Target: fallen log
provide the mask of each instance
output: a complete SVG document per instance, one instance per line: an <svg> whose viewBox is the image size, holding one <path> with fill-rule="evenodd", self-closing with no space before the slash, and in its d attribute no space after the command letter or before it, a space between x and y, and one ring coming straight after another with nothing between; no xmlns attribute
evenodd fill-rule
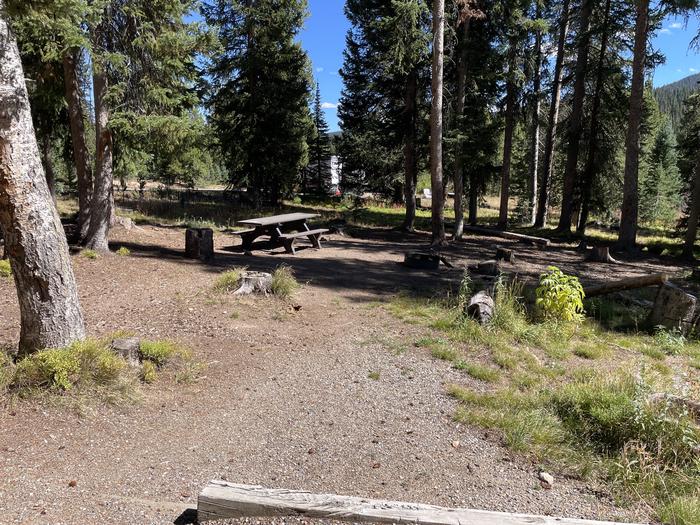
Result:
<svg viewBox="0 0 700 525"><path fill-rule="evenodd" d="M484 325L489 324L494 315L495 303L492 297L485 291L481 291L471 297L465 309L465 314L470 318L476 320L479 324Z"/></svg>
<svg viewBox="0 0 700 525"><path fill-rule="evenodd" d="M422 525L612 525L613 522L573 519L458 508L448 508L425 504L389 501L329 494L317 494L308 492L282 489L270 489L259 486L236 484L216 480L209 483L198 497L197 512L198 522L219 519L253 517L303 516L307 518L316 518L357 522L400 523L412 523Z"/></svg>
<svg viewBox="0 0 700 525"><path fill-rule="evenodd" d="M550 243L549 239L511 232L482 227L465 225L463 230L484 235L505 238L536 245L541 248L547 247Z"/></svg>
<svg viewBox="0 0 700 525"><path fill-rule="evenodd" d="M634 277L606 283L599 285L589 287L584 290L586 297L593 297L621 291L653 286L660 286L668 281L668 276L665 274L654 274L637 277Z"/></svg>

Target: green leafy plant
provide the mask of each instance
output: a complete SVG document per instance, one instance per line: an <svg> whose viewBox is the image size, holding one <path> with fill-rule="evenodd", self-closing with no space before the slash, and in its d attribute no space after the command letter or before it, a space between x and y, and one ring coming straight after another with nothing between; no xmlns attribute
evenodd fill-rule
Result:
<svg viewBox="0 0 700 525"><path fill-rule="evenodd" d="M665 354L672 355L678 355L683 351L686 341L685 337L679 331L670 331L662 326L655 327L654 342L658 349Z"/></svg>
<svg viewBox="0 0 700 525"><path fill-rule="evenodd" d="M586 295L577 277L565 274L557 267L549 266L546 273L541 275L539 285L536 290L536 305L541 315L548 320L556 321L581 322L584 318L583 300Z"/></svg>
<svg viewBox="0 0 700 525"><path fill-rule="evenodd" d="M131 251L127 248L123 246L116 251L116 254L119 256L125 257L130 255L131 253Z"/></svg>
<svg viewBox="0 0 700 525"><path fill-rule="evenodd" d="M3 260L0 260L0 277L9 278L12 274L11 266L9 260L5 259L1 259Z"/></svg>
<svg viewBox="0 0 700 525"><path fill-rule="evenodd" d="M99 256L97 252L91 249L83 249L81 253L82 256L88 259L94 260L98 258Z"/></svg>
<svg viewBox="0 0 700 525"><path fill-rule="evenodd" d="M472 285L473 285L471 277L468 271L464 271L460 284L458 295L458 305L461 311L466 307L470 298L472 294Z"/></svg>
<svg viewBox="0 0 700 525"><path fill-rule="evenodd" d="M191 356L190 352L176 343L169 341L142 341L140 347L140 353L143 360L153 362L157 367L161 367L174 358L179 357L188 360Z"/></svg>

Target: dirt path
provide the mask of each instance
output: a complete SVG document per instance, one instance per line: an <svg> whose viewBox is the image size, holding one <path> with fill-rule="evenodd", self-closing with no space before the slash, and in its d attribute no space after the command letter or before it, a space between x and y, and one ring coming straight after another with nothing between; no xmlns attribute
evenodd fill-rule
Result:
<svg viewBox="0 0 700 525"><path fill-rule="evenodd" d="M31 401L0 409L0 523L173 523L184 510L195 505L197 492L211 479L219 478L242 483L495 510L604 519L630 519L641 516L632 510L615 508L604 486L559 478L552 490L542 490L537 481L537 466L510 453L484 431L453 423L454 402L445 393L444 384L465 381L465 376L412 345L422 330L395 320L375 303L405 286L435 291L430 274L410 271L398 265L405 250L418 241L389 232L368 232L363 238L335 237L323 251L303 250L294 258L259 251L252 257L225 250L234 238L219 235L216 263L209 265L181 258L182 230L147 227L114 236L132 249L131 257L73 258L89 330L96 336L123 329L151 338L173 338L191 347L199 360L207 364L205 378L192 386L163 382L144 388L143 402L128 408L93 406L82 415ZM236 299L218 296L209 291L217 272L228 266L245 264L254 269L266 269L288 261L305 284L293 300L299 311L276 299ZM18 315L12 282L0 279L0 345L14 342L18 335ZM460 264L486 258L490 240L472 239L450 255ZM520 249L522 273L536 275L553 255ZM555 249L562 266L592 278L600 272L581 264L578 253ZM459 278L459 271L444 269L438 274L442 287ZM663 263L651 261L631 268L636 272L662 267Z"/></svg>

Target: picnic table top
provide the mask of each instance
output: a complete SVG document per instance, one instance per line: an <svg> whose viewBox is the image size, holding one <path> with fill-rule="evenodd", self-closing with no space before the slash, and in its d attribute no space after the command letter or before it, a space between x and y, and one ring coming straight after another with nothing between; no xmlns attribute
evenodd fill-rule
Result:
<svg viewBox="0 0 700 525"><path fill-rule="evenodd" d="M292 222L302 221L308 219L319 216L318 214L312 213L295 212L286 214L257 218L242 220L238 221L238 223L256 226L267 226Z"/></svg>

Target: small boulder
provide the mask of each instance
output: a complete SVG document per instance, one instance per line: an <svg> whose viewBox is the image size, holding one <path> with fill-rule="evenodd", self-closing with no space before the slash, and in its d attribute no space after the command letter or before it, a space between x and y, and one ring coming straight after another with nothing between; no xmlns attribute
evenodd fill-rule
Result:
<svg viewBox="0 0 700 525"><path fill-rule="evenodd" d="M550 489L553 487L554 481L554 477L550 474L546 472L543 471L539 473L538 477L540 481L541 486L546 489Z"/></svg>
<svg viewBox="0 0 700 525"><path fill-rule="evenodd" d="M471 297L465 309L465 314L483 325L489 324L494 314L495 303L492 297L485 291L481 291Z"/></svg>
<svg viewBox="0 0 700 525"><path fill-rule="evenodd" d="M140 339L136 337L129 337L123 338L114 339L111 344L111 349L118 355L124 358L130 365L139 365L140 343Z"/></svg>

